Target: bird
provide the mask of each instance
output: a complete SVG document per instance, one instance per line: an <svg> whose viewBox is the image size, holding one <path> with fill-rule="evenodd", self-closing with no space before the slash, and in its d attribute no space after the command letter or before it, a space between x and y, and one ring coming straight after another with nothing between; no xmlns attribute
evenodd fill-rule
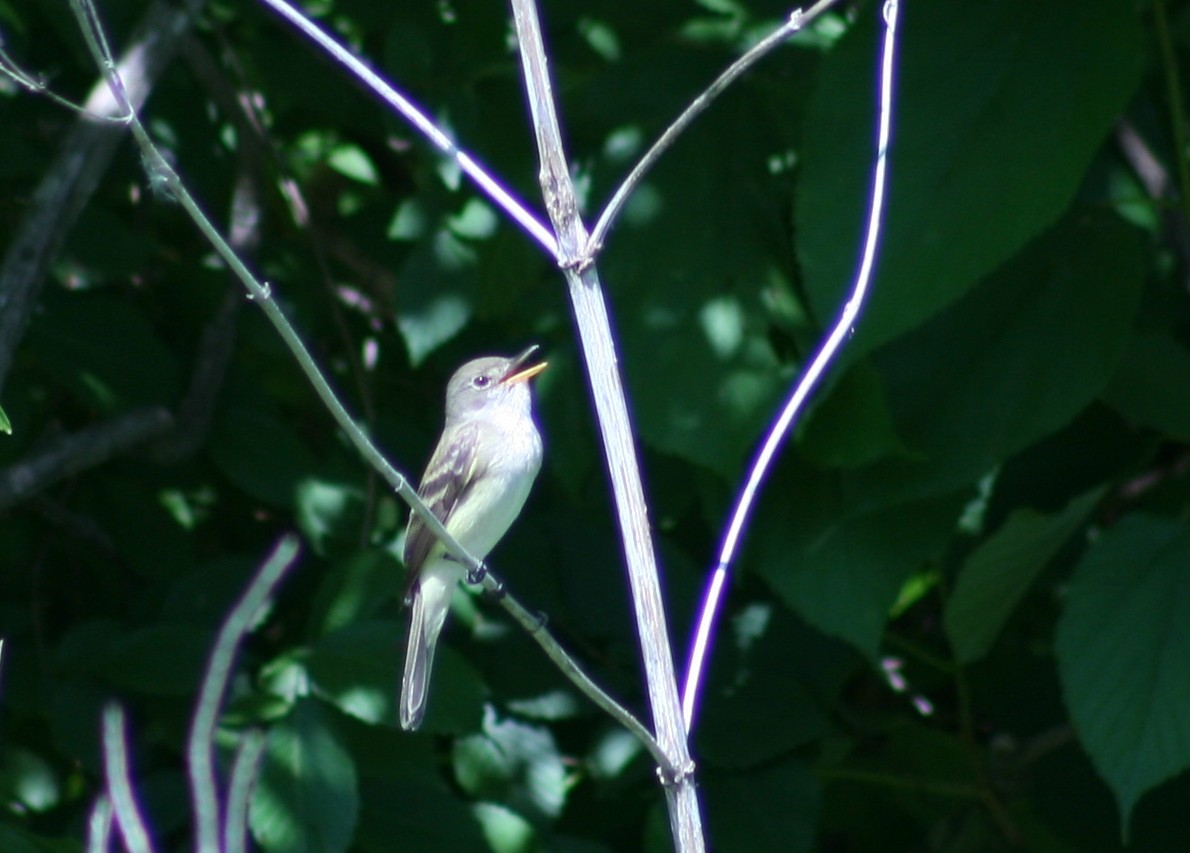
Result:
<svg viewBox="0 0 1190 853"><path fill-rule="evenodd" d="M474 557L482 562L519 515L541 466L544 445L533 419L529 381L545 369L547 362L534 360L538 347L533 345L515 357L488 356L468 361L453 374L447 385L444 429L419 484L418 495L456 540ZM417 729L424 717L435 648L446 618L454 589L467 573L466 567L451 555L415 512L410 514L403 554L408 576L405 600L411 613L399 708L400 726L409 732Z"/></svg>

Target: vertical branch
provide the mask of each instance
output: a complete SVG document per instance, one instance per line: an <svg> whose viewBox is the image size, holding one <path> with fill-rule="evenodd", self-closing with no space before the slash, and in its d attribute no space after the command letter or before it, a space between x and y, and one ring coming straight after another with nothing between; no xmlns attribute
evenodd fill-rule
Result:
<svg viewBox="0 0 1190 853"><path fill-rule="evenodd" d="M607 309L597 274L589 262L581 272L577 268L586 246L586 230L579 217L577 201L566 163L536 8L532 0L512 0L525 81L541 162L540 178L548 212L559 243L558 259L564 268L592 389L624 544L653 719L658 741L678 773L665 781L672 833L678 851L704 850L701 819L678 695L675 674L637 457Z"/></svg>

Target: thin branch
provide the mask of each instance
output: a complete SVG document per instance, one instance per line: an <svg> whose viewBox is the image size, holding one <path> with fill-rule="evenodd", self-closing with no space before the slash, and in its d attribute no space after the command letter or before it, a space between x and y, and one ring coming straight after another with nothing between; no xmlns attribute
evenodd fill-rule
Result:
<svg viewBox="0 0 1190 853"><path fill-rule="evenodd" d="M85 104L87 116L81 117L64 141L55 160L33 194L29 209L0 265L0 391L3 388L40 287L79 214L93 194L123 136L123 128L108 122L97 121L95 117L124 120L129 110L116 104L104 79L94 86ZM128 103L139 107L174 54L179 40L203 0L188 0L179 4L162 0L151 5L134 33L118 65L120 74L129 80Z"/></svg>
<svg viewBox="0 0 1190 853"><path fill-rule="evenodd" d="M243 853L247 850L248 815L251 792L256 780L266 742L265 733L254 729L245 733L236 752L227 792L227 806L224 825L222 853Z"/></svg>
<svg viewBox="0 0 1190 853"><path fill-rule="evenodd" d="M197 834L197 850L219 850L218 844L226 829L221 821L217 781L214 768L214 745L215 729L235 659L244 638L250 631L257 616L288 569L292 566L298 552L299 542L295 536L287 535L281 539L225 619L213 645L199 692L187 744L187 761Z"/></svg>
<svg viewBox="0 0 1190 853"><path fill-rule="evenodd" d="M897 0L885 0L883 11L886 28L882 47L877 142L866 236L859 267L851 293L829 335L800 378L768 433L750 469L744 486L740 491L722 542L717 565L701 610L689 661L683 695L683 713L688 727L692 725L708 647L723 600L722 591L761 486L796 419L845 341L850 337L867 295L879 241L886 190L885 183L893 104L893 84L898 8Z"/></svg>
<svg viewBox="0 0 1190 853"><path fill-rule="evenodd" d="M818 17L839 0L819 0L806 11L799 9L792 12L786 22L751 48L730 66L705 90L694 99L671 125L662 134L634 167L617 189L599 216L583 251L584 262L588 262L596 256L602 247L607 234L626 201L645 175L676 140L711 104L726 88L760 60Z"/></svg>
<svg viewBox="0 0 1190 853"><path fill-rule="evenodd" d="M259 0L292 24L326 51L414 126L437 148L454 162L500 207L552 255L557 255L557 246L553 235L524 204L487 172L481 164L460 148L427 116L409 99L369 68L358 58L284 0Z"/></svg>
<svg viewBox="0 0 1190 853"><path fill-rule="evenodd" d="M338 398L281 309L271 297L269 286L258 282L202 211L177 174L162 156L144 129L134 112L129 121L133 135L152 173L187 212L201 231L249 292L249 297L259 305L291 352L338 426L343 430L366 462L379 472L394 491L405 500L452 555L473 574L482 576L485 589L498 594L502 585L487 573L484 564L468 553L420 499L407 479L395 469L372 443L368 435L356 424ZM539 644L549 644L552 659L569 657L553 637L538 628L534 635ZM111 66L99 40L88 33L88 41L99 65L111 71ZM113 71L112 88L117 94L123 89ZM565 671L581 671L577 664L571 660ZM642 742L652 753L656 745L649 739ZM644 728L637 722L630 730L640 732ZM86 29L90 18L85 16L79 19ZM90 0L71 0L76 3Z"/></svg>
<svg viewBox="0 0 1190 853"><path fill-rule="evenodd" d="M115 818L126 848L133 853L150 853L154 848L149 837L145 820L135 796L128 770L125 714L119 703L111 702L105 706L102 716L102 736L103 764L106 788L114 810Z"/></svg>
<svg viewBox="0 0 1190 853"><path fill-rule="evenodd" d="M675 771L664 780L674 846L681 851L701 851L705 846L693 770L683 724L663 604L636 451L605 300L594 265L580 255L587 243L561 137L536 7L532 0L513 0L512 5L521 54L523 74L541 162L540 179L548 213L558 238L559 256L568 284L607 459L626 558L656 737Z"/></svg>
<svg viewBox="0 0 1190 853"><path fill-rule="evenodd" d="M0 471L0 510L18 503L55 483L73 475L101 464L136 447L167 434L175 421L167 410L157 407L148 407L135 410L108 421L88 427L56 441L51 447Z"/></svg>
<svg viewBox="0 0 1190 853"><path fill-rule="evenodd" d="M1174 48L1164 0L1157 0L1153 3L1154 23L1159 43L1163 74L1167 87L1172 140L1179 190L1178 194L1183 217L1190 222L1190 165L1187 161L1187 128L1183 102L1183 90L1177 55Z"/></svg>
<svg viewBox="0 0 1190 853"><path fill-rule="evenodd" d="M106 794L99 794L89 811L87 824L86 853L106 853L110 848L110 840L113 820L112 809L110 800Z"/></svg>
<svg viewBox="0 0 1190 853"><path fill-rule="evenodd" d="M1186 271L1190 271L1190 230L1183 206L1176 203L1178 194L1166 167L1153 151L1134 124L1126 119L1120 119L1116 124L1115 137L1123 156L1154 203L1154 207L1161 218L1165 236L1177 253L1183 267L1183 280L1186 281Z"/></svg>
<svg viewBox="0 0 1190 853"><path fill-rule="evenodd" d="M677 769L645 726L601 688L593 680L544 628L543 620L539 615L531 613L501 587L500 602L506 611L523 627L567 677L590 699L640 740L668 778L676 775Z"/></svg>
<svg viewBox="0 0 1190 853"><path fill-rule="evenodd" d="M94 120L116 124L122 124L125 116L109 116L90 112L85 104L77 103L53 91L40 77L24 71L16 61L11 58L3 48L2 40L0 40L0 71L20 87L33 94L41 95L74 113Z"/></svg>

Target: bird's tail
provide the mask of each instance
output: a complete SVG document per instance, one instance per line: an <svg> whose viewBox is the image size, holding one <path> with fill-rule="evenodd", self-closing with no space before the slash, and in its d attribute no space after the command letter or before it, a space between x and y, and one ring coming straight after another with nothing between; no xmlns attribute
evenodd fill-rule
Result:
<svg viewBox="0 0 1190 853"><path fill-rule="evenodd" d="M403 729L413 731L419 726L424 716L430 678L436 645L448 611L455 582L453 574L448 585L432 572L424 572L413 588L409 636L400 696L400 723Z"/></svg>

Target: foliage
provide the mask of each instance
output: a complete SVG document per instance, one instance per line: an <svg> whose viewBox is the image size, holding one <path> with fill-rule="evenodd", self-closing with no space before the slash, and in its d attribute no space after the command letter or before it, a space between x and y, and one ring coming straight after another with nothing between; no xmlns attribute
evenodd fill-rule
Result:
<svg viewBox="0 0 1190 853"><path fill-rule="evenodd" d="M1174 849L1183 842L1190 759L1190 302L1185 208L1190 187L1153 192L1132 138L1175 183L1187 140L1167 96L1190 39L1190 2L906 0L887 223L872 301L830 382L767 485L732 587L692 745L713 850ZM98 727L103 700L117 696L131 709L134 780L162 848L190 846L184 743L197 687L217 626L280 534L299 529L304 553L240 656L220 725L221 760L248 729L268 732L248 822L264 850L665 850L664 801L644 751L590 707L493 604L462 594L437 666L425 732L408 736L394 724L402 633L400 539L407 513L340 437L287 353L175 203L155 190L126 141L59 249L0 391L0 487L66 440L150 406L173 412L172 429L117 452L97 452L34 495L0 511L0 635L3 639L0 848L74 850L101 782ZM226 222L354 410L401 470L416 478L440 426L442 387L467 357L542 343L552 364L536 385L547 461L523 515L493 555L492 566L616 695L646 715L615 523L564 290L548 258L419 139L260 6L215 0L145 106L148 127L216 220ZM839 309L855 266L870 172L878 6L869 2L823 18L741 80L685 135L633 197L600 256L640 441L674 638L684 643L726 509L778 400ZM787 14L777 2L547 2L543 10L568 144L589 213L597 210L645 147L712 77ZM540 198L507 11L497 3L323 0L310 7L526 199ZM7 251L75 116L7 83L0 88L0 247ZM96 75L64 3L0 3L5 51L59 94L82 101ZM146 4L111 0L101 10L117 51ZM236 341L224 373L213 341L232 322ZM221 377L204 407L187 404L209 374Z"/></svg>

